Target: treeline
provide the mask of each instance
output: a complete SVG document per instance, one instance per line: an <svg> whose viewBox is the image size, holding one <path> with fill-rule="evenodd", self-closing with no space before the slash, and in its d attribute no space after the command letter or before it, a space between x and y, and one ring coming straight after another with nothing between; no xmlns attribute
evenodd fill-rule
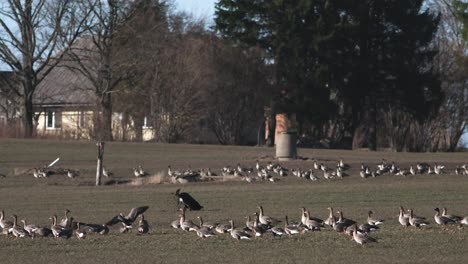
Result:
<svg viewBox="0 0 468 264"><path fill-rule="evenodd" d="M300 145L314 147L388 149L399 151L423 151L456 150L468 121L468 100L466 42L467 4L459 0L438 1L434 0L379 1L367 0L218 0L213 24L207 25L204 20L176 11L165 1L151 0L121 1L115 0L87 0L73 6L76 16L62 21L72 33L56 35L70 38L66 46L79 48L63 48L77 64L76 70L86 75L92 84L101 117L96 120L100 140L112 140L111 112L122 112L123 127L133 126L138 140L142 138L142 125L152 126L156 132L156 140L164 142L197 142L202 129L208 129L220 144L273 144L274 131L269 131L269 137L264 143L265 123L273 130L276 113L286 113L296 117ZM92 46L75 45L75 39L88 39ZM31 96L34 92L35 83L24 82ZM18 67L27 81L29 67ZM35 72L41 79L48 71ZM14 60L10 67L17 67Z"/></svg>

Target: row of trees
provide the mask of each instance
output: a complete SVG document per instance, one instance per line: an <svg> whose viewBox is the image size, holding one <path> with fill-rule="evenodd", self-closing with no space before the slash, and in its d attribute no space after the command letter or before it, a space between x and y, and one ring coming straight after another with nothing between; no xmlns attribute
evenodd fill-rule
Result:
<svg viewBox="0 0 468 264"><path fill-rule="evenodd" d="M273 129L276 113L284 112L296 114L299 134L314 145L326 141L329 145L359 148L389 147L398 150L454 150L467 126L468 114L466 56L466 4L458 0L413 0L403 1L381 0L308 0L280 1L220 0L216 3L215 25L209 30L203 21L172 10L166 2L154 0L124 1L115 0L57 1L9 0L1 12L0 25L7 34L2 34L0 40L0 58L19 74L22 85L17 92L24 100L24 116L25 136L32 136L32 97L36 86L61 59L72 59L75 63L73 69L87 77L97 98L96 105L102 115L97 119L98 137L103 140L112 140L111 125L112 112L123 112L122 122L134 124L138 139L142 137L141 125L146 117L157 133L157 139L164 142L194 141L195 132L201 125L208 127L222 144L245 144L249 134L260 133L266 118ZM18 31L11 30L11 21L15 22ZM89 43L77 45L77 40ZM267 143L274 144L271 136Z"/></svg>

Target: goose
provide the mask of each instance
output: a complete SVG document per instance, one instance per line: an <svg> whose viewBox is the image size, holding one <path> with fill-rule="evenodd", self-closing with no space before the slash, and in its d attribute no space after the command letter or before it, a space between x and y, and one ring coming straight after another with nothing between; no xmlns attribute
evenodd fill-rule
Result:
<svg viewBox="0 0 468 264"><path fill-rule="evenodd" d="M50 218L52 221L51 230L55 238L59 238L62 231L63 231L63 227L58 225L57 224L57 217L58 216L54 215Z"/></svg>
<svg viewBox="0 0 468 264"><path fill-rule="evenodd" d="M176 205L180 208L182 204L183 206L181 207L186 208L195 211L201 210L203 207L189 194L185 192L180 192L181 189L180 188L176 190L175 195L176 196L178 200L178 204Z"/></svg>
<svg viewBox="0 0 468 264"><path fill-rule="evenodd" d="M77 224L77 228L75 232L75 236L76 235L78 239L85 239L86 235L86 233L84 229L81 229L81 225L79 221Z"/></svg>
<svg viewBox="0 0 468 264"><path fill-rule="evenodd" d="M138 233L140 234L144 234L148 233L149 229L149 227L148 223L144 218L144 214L141 214L138 226Z"/></svg>
<svg viewBox="0 0 468 264"><path fill-rule="evenodd" d="M414 169L413 170L413 166L410 166L410 170L409 171L411 175L416 175L416 173Z"/></svg>
<svg viewBox="0 0 468 264"><path fill-rule="evenodd" d="M343 215L342 211L337 211L337 213L339 216L338 221L337 219L337 223L342 224L346 225L344 226L349 226L355 224L356 222L350 219L344 218Z"/></svg>
<svg viewBox="0 0 468 264"><path fill-rule="evenodd" d="M304 225L306 226L308 230L315 231L320 231L320 227L324 226L323 225L322 222L324 221L320 222L318 221L310 218L310 216L309 211L305 211L304 213L307 219L306 220Z"/></svg>
<svg viewBox="0 0 468 264"><path fill-rule="evenodd" d="M67 169L66 172L68 174L66 174L68 178L74 178L78 175L77 174L76 172L69 169Z"/></svg>
<svg viewBox="0 0 468 264"><path fill-rule="evenodd" d="M256 160L256 163L255 168L258 170L256 171L260 170L260 165L258 160Z"/></svg>
<svg viewBox="0 0 468 264"><path fill-rule="evenodd" d="M441 215L440 210L439 208L435 208L434 211L436 212L434 216L434 218L435 222L439 225L444 225L444 226L448 224L454 224L458 223L456 221L452 219Z"/></svg>
<svg viewBox="0 0 468 264"><path fill-rule="evenodd" d="M256 218L255 218L252 230L253 233L254 231L255 237L260 237L268 230L268 226L262 224L258 222L259 218L258 214L256 214Z"/></svg>
<svg viewBox="0 0 468 264"><path fill-rule="evenodd" d="M318 166L317 160L314 159L314 161L313 166L315 170L318 170L319 168L319 164Z"/></svg>
<svg viewBox="0 0 468 264"><path fill-rule="evenodd" d="M140 177L141 176L139 171L138 168L132 168L134 176L136 177Z"/></svg>
<svg viewBox="0 0 468 264"><path fill-rule="evenodd" d="M370 223L367 223L359 225L358 230L360 230L364 233L369 233L373 231L375 231L379 229L380 229L377 225L369 224Z"/></svg>
<svg viewBox="0 0 468 264"><path fill-rule="evenodd" d="M406 227L410 225L409 220L409 216L405 215L404 210L405 209L401 206L400 205L399 214L399 219L398 217L399 222L401 225Z"/></svg>
<svg viewBox="0 0 468 264"><path fill-rule="evenodd" d="M368 213L367 221L369 225L376 225L383 224L384 220L382 219L377 219L372 217L373 212L371 209Z"/></svg>
<svg viewBox="0 0 468 264"><path fill-rule="evenodd" d="M443 174L443 169L446 167L442 165L439 165L435 164L434 167L434 173L438 175Z"/></svg>
<svg viewBox="0 0 468 264"><path fill-rule="evenodd" d="M108 178L113 175L110 171L106 169L107 168L103 166L102 169L102 175L107 178Z"/></svg>
<svg viewBox="0 0 468 264"><path fill-rule="evenodd" d="M429 167L428 170L428 174L434 174L434 172L433 172L431 167Z"/></svg>
<svg viewBox="0 0 468 264"><path fill-rule="evenodd" d="M349 168L350 167L349 165L344 163L343 160L344 159L340 159L339 163L338 164L338 168L339 166L340 170L345 170Z"/></svg>
<svg viewBox="0 0 468 264"><path fill-rule="evenodd" d="M17 238L21 238L25 237L30 236L28 232L22 227L18 225L17 224L17 216L15 215L12 216L13 220L13 225L11 231L12 234Z"/></svg>
<svg viewBox="0 0 468 264"><path fill-rule="evenodd" d="M465 216L460 222L460 224L468 225L468 216Z"/></svg>
<svg viewBox="0 0 468 264"><path fill-rule="evenodd" d="M38 228L34 230L34 234L33 236L47 237L51 235L52 235L52 233L51 229L50 229L46 227L38 227Z"/></svg>
<svg viewBox="0 0 468 264"><path fill-rule="evenodd" d="M206 226L202 226L199 228L195 229L197 236L198 236L203 239L210 237L215 235L215 233L213 233L212 229L206 227Z"/></svg>
<svg viewBox="0 0 468 264"><path fill-rule="evenodd" d="M332 179L332 176L330 172L328 171L323 171L323 177L326 179Z"/></svg>
<svg viewBox="0 0 468 264"><path fill-rule="evenodd" d="M334 222L333 220L332 225L333 230L340 233L345 231L347 227L344 223L339 223L335 221Z"/></svg>
<svg viewBox="0 0 468 264"><path fill-rule="evenodd" d="M377 240L376 239L371 237L366 234L361 234L356 230L352 230L351 233L353 237L353 240L357 243L361 245L363 245L370 242L377 242Z"/></svg>
<svg viewBox="0 0 468 264"><path fill-rule="evenodd" d="M90 224L82 223L80 222L81 227L82 227L88 231L88 232L101 234L102 235L106 235L109 231L109 229L107 225L105 224Z"/></svg>
<svg viewBox="0 0 468 264"><path fill-rule="evenodd" d="M141 206L143 207L140 207L132 208L126 217L121 213L118 215L114 217L109 221L106 224L107 226L111 226L121 222L125 228L130 229L132 228L133 223L137 218L139 215L144 213L149 207L147 206Z"/></svg>
<svg viewBox="0 0 468 264"><path fill-rule="evenodd" d="M23 224L23 228L30 236L34 236L35 232L39 227L35 225L32 224L28 225L27 224L25 219L22 219L21 221Z"/></svg>
<svg viewBox="0 0 468 264"><path fill-rule="evenodd" d="M209 176L217 176L217 174L213 173L210 168L208 168L206 173L208 177Z"/></svg>
<svg viewBox="0 0 468 264"><path fill-rule="evenodd" d="M211 229L215 228L218 224L219 223L212 223L203 221L203 218L201 216L197 216L197 219L198 217L200 223L200 227L206 227L211 230Z"/></svg>
<svg viewBox="0 0 468 264"><path fill-rule="evenodd" d="M342 167L338 167L336 170L336 176L341 179L342 179L344 174L341 168Z"/></svg>
<svg viewBox="0 0 468 264"><path fill-rule="evenodd" d="M194 224L192 221L188 220L185 219L185 211L184 209L180 210L182 211L180 215L180 228L185 231L194 231L199 228L199 226Z"/></svg>
<svg viewBox="0 0 468 264"><path fill-rule="evenodd" d="M171 227L175 229L179 229L180 227L180 218L177 219L171 222Z"/></svg>
<svg viewBox="0 0 468 264"><path fill-rule="evenodd" d="M69 218L68 213L69 215L70 211L71 210L67 209L65 211L65 217L62 219L61 220L59 225L63 227L67 227L69 224Z"/></svg>
<svg viewBox="0 0 468 264"><path fill-rule="evenodd" d="M250 215L249 215L245 217L246 219L246 228L251 231L253 231L254 226L255 222L253 219L252 221Z"/></svg>
<svg viewBox="0 0 468 264"><path fill-rule="evenodd" d="M417 170L419 174L421 174L428 170L428 168L430 168L429 164L425 163L419 163L419 161L416 165Z"/></svg>
<svg viewBox="0 0 468 264"><path fill-rule="evenodd" d="M221 234L225 233L230 232L231 226L228 224L219 224L215 227L215 231Z"/></svg>
<svg viewBox="0 0 468 264"><path fill-rule="evenodd" d="M143 169L143 168L140 164L138 167L139 176L145 176L149 174Z"/></svg>
<svg viewBox="0 0 468 264"><path fill-rule="evenodd" d="M279 227L274 227L270 229L272 230L271 231L274 237L278 236L281 237L285 234L286 234L285 230L283 228Z"/></svg>
<svg viewBox="0 0 468 264"><path fill-rule="evenodd" d="M367 175L365 171L363 170L361 170L360 173L360 177L363 178L367 178Z"/></svg>
<svg viewBox="0 0 468 264"><path fill-rule="evenodd" d="M336 222L336 219L333 213L333 208L331 207L326 208L329 210L329 216L324 222L324 224L331 226Z"/></svg>
<svg viewBox="0 0 468 264"><path fill-rule="evenodd" d="M232 237L237 240L246 239L250 239L251 237L252 236L243 230L237 229L234 228L234 224L233 220L230 220L231 228L230 232L231 236Z"/></svg>
<svg viewBox="0 0 468 264"><path fill-rule="evenodd" d="M9 221L4 219L4 212L2 209L0 212L0 226L4 232L6 229L7 233L11 233L9 231L13 226L13 222Z"/></svg>
<svg viewBox="0 0 468 264"><path fill-rule="evenodd" d="M411 226L419 227L427 225L429 225L429 221L428 223L425 219L419 217L415 217L412 209L408 209L408 210L410 214L409 218L409 222Z"/></svg>
<svg viewBox="0 0 468 264"><path fill-rule="evenodd" d="M442 216L446 217L450 219L451 219L456 222L460 222L462 219L462 217L454 215L449 215L446 208L444 206L442 209Z"/></svg>
<svg viewBox="0 0 468 264"><path fill-rule="evenodd" d="M319 180L318 179L318 178L311 169L310 171L310 175L309 176L310 180L315 181Z"/></svg>
<svg viewBox="0 0 468 264"><path fill-rule="evenodd" d="M287 235L288 233L288 236L299 234L301 233L301 230L298 225L289 224L288 220L288 216L285 216L285 223L284 230Z"/></svg>
<svg viewBox="0 0 468 264"><path fill-rule="evenodd" d="M272 217L265 215L264 216L263 207L261 206L256 207L259 209L259 222L265 225L273 226L280 222L282 222Z"/></svg>

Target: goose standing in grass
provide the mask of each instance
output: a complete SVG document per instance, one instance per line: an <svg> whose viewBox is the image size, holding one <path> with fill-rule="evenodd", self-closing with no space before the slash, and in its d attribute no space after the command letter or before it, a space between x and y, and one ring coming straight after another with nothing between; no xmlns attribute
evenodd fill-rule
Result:
<svg viewBox="0 0 468 264"><path fill-rule="evenodd" d="M337 219L337 223L342 224L344 224L346 226L350 226L357 223L353 220L349 219L343 217L343 215L342 211L337 211L337 213L339 216L338 221Z"/></svg>
<svg viewBox="0 0 468 264"><path fill-rule="evenodd" d="M310 218L310 216L309 211L305 211L305 213L304 213L307 219L306 220L304 225L306 226L308 230L315 231L320 231L320 229L323 225L323 221L321 222L318 221Z"/></svg>
<svg viewBox="0 0 468 264"><path fill-rule="evenodd" d="M404 227L410 226L409 220L409 216L405 215L404 210L405 209L401 206L400 205L399 214L399 219L398 217L399 222L402 226L406 226Z"/></svg>
<svg viewBox="0 0 468 264"><path fill-rule="evenodd" d="M409 221L410 225L415 227L419 227L427 225L429 225L429 221L428 223L424 218L414 216L413 211L413 209L410 209L408 210L410 215L409 217Z"/></svg>
<svg viewBox="0 0 468 264"><path fill-rule="evenodd" d="M126 229L131 229L134 222L140 214L142 214L150 207L146 206L141 206L143 207L140 207L132 208L126 217L121 213L118 215L114 217L109 221L105 224L108 226L111 226L121 222Z"/></svg>
<svg viewBox="0 0 468 264"><path fill-rule="evenodd" d="M199 228L199 226L194 224L191 220L186 220L185 215L185 209L183 209L181 210L180 219L180 228L185 231L194 231Z"/></svg>
<svg viewBox="0 0 468 264"><path fill-rule="evenodd" d="M249 215L245 217L246 219L246 228L251 231L253 231L253 229L255 222L253 219L252 221L250 215Z"/></svg>
<svg viewBox="0 0 468 264"><path fill-rule="evenodd" d="M63 227L67 227L68 226L70 221L69 222L69 218L68 214L71 212L69 211L71 210L67 209L66 208L65 213L63 220L62 218L59 225Z"/></svg>
<svg viewBox="0 0 468 264"><path fill-rule="evenodd" d="M442 210L442 216L446 217L450 219L451 219L456 222L460 222L462 219L462 217L454 215L450 215L445 207L443 207Z"/></svg>
<svg viewBox="0 0 468 264"><path fill-rule="evenodd" d="M272 217L265 215L264 214L263 207L261 206L256 207L259 209L259 222L265 225L271 226L275 226L277 224L282 222Z"/></svg>
<svg viewBox="0 0 468 264"><path fill-rule="evenodd" d="M367 222L370 225L377 225L385 223L383 219L379 219L372 217L373 212L371 209L368 213Z"/></svg>
<svg viewBox="0 0 468 264"><path fill-rule="evenodd" d="M141 214L138 226L138 233L140 234L144 234L148 233L149 229L149 227L148 223L144 218L144 214Z"/></svg>
<svg viewBox="0 0 468 264"><path fill-rule="evenodd" d="M443 225L444 226L450 224L454 224L458 223L454 220L445 216L442 216L439 208L435 208L434 211L436 212L434 216L434 218L435 222L439 225Z"/></svg>
<svg viewBox="0 0 468 264"><path fill-rule="evenodd" d="M13 226L13 222L9 221L4 219L4 212L2 209L0 212L0 227L2 228L2 232L5 234L12 233L9 231Z"/></svg>
<svg viewBox="0 0 468 264"><path fill-rule="evenodd" d="M27 224L25 219L22 219L21 221L23 224L23 229L28 232L30 236L34 236L35 235L35 231L40 227L37 226L32 224L28 225Z"/></svg>
<svg viewBox="0 0 468 264"><path fill-rule="evenodd" d="M333 212L333 208L331 207L326 208L329 210L329 216L324 222L324 224L331 226L336 222L336 219Z"/></svg>
<svg viewBox="0 0 468 264"><path fill-rule="evenodd" d="M17 216L15 215L12 216L13 220L13 225L11 233L17 238L21 238L30 236L28 232L22 227L18 225L17 224Z"/></svg>
<svg viewBox="0 0 468 264"><path fill-rule="evenodd" d="M240 229L236 229L234 228L234 224L233 220L230 220L231 228L230 233L231 237L232 237L237 240L246 239L250 239L251 237L251 235L246 232L245 231Z"/></svg>

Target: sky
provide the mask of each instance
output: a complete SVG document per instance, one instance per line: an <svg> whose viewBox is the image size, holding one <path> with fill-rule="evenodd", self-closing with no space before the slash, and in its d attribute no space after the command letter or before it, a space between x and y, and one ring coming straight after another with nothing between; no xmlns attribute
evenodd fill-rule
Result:
<svg viewBox="0 0 468 264"><path fill-rule="evenodd" d="M174 0L174 4L175 3L178 10L182 10L193 14L197 17L204 17L206 18L208 23L211 23L214 15L214 8L216 0Z"/></svg>

